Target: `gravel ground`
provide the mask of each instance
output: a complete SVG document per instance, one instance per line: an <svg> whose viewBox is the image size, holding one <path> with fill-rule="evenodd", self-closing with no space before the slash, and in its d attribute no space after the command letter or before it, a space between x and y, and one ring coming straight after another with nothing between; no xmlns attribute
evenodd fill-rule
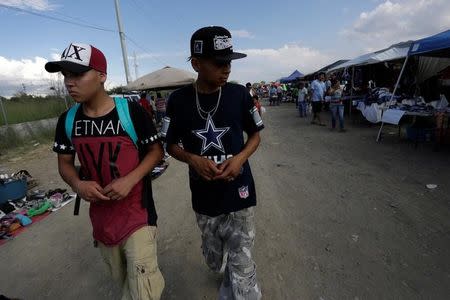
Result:
<svg viewBox="0 0 450 300"><path fill-rule="evenodd" d="M450 294L450 185L450 156L447 148L434 153L429 145L420 145L416 151L412 144L395 137L396 128L386 128L386 138L380 143L375 142L377 127L349 124L347 133L332 132L325 127L310 125L308 121L297 117L293 104L284 104L278 107L268 107L264 119L266 127L262 134L262 144L251 160L258 192L256 245L253 252L258 268L258 277L266 299L447 299ZM73 216L73 203L29 228L15 239L0 247L0 291L6 295L28 299L118 299L97 249L93 248L87 203L82 203L80 216ZM215 299L221 278L209 272L201 257L200 236L191 207L186 166L170 158L170 166L164 175L154 181L154 194L159 217L158 251L160 265L167 284L162 299ZM65 186L57 172L56 155L50 151L50 143L17 153L10 152L0 156L0 171L15 171L26 168L40 183L40 187L47 189ZM435 190L426 189L428 182L439 185Z"/></svg>

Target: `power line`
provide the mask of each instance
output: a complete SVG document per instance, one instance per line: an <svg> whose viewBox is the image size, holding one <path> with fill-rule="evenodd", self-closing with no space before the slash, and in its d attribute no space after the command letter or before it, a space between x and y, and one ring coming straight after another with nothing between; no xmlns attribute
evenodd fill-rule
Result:
<svg viewBox="0 0 450 300"><path fill-rule="evenodd" d="M144 8L143 7L143 6L138 5L138 3L134 0L132 0L132 3L138 8L137 11L144 16L147 21L149 20L148 16L146 15L145 14L143 10L147 10Z"/></svg>
<svg viewBox="0 0 450 300"><path fill-rule="evenodd" d="M111 29L94 25L86 24L86 22L80 19L79 20L85 23L85 24L78 22L67 20L60 18L52 16L21 8L0 4L0 7L20 12L29 14L48 19L52 20L66 23L82 27L90 28L91 29L109 32L118 33L118 31ZM155 60L164 66L168 66L169 64L158 58L151 55L151 51L142 46L132 39L129 35L125 34L126 38L137 47L143 51L144 51L144 54L149 54L151 59ZM65 14L60 14L60 15L71 18L76 20L77 18L63 15ZM43 7L36 5L36 7L43 8Z"/></svg>
<svg viewBox="0 0 450 300"><path fill-rule="evenodd" d="M0 7L6 8L12 10L18 11L19 12L26 13L44 18L71 24L77 26L89 28L102 31L117 33L117 31L103 27L97 26L95 25L85 24L78 22L62 19L57 17L51 16L44 14L16 7L8 6L9 5L0 4Z"/></svg>
<svg viewBox="0 0 450 300"><path fill-rule="evenodd" d="M150 58L154 59L164 66L168 66L170 65L166 62L160 59L155 56L152 56L150 51L144 47L140 45L136 42L129 36L126 34L125 33L126 38L137 47L141 49L145 53L150 55Z"/></svg>
<svg viewBox="0 0 450 300"><path fill-rule="evenodd" d="M148 11L140 1L134 0L130 1L135 5L139 13L143 15L141 16L144 16L146 21L150 23L157 28L161 25L159 24L154 23L152 18L144 14L144 12L145 10L148 14ZM179 24L180 26L184 26L180 23L181 16L177 16L177 18L175 18L175 22ZM175 37L180 44L184 42L184 41L180 40L182 39L178 36ZM152 15L150 14L149 14L150 16Z"/></svg>
<svg viewBox="0 0 450 300"><path fill-rule="evenodd" d="M148 13L149 12L140 1L133 0L130 2L132 2L137 10L145 19L148 22L155 27L159 27L159 24L154 23L152 18L149 18L149 16L145 15L144 11ZM139 45L128 36L126 37L136 46L142 50L144 50L144 52L150 52L143 47ZM151 56L149 57L156 60L160 63L165 66L166 66L170 65L168 63L156 57ZM178 36L176 37L180 43L182 42L179 38ZM150 55L152 54L150 53L146 53ZM179 20L177 19L178 24Z"/></svg>

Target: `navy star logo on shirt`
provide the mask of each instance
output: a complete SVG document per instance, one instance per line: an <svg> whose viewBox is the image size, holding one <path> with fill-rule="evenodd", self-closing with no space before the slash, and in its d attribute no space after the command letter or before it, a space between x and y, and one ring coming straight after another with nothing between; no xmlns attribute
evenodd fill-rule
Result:
<svg viewBox="0 0 450 300"><path fill-rule="evenodd" d="M219 150L225 154L225 150L222 143L221 139L230 128L228 127L216 128L213 121L211 116L209 114L206 121L206 126L204 129L196 130L191 131L202 140L202 144L201 155L203 155L209 148L213 147Z"/></svg>

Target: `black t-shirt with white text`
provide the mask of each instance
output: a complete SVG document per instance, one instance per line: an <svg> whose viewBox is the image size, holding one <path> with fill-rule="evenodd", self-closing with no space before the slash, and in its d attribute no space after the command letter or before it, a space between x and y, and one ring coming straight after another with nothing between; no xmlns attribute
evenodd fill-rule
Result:
<svg viewBox="0 0 450 300"><path fill-rule="evenodd" d="M264 128L262 121L254 105L250 95L245 87L237 84L228 83L222 87L220 100L218 100L219 91L211 94L199 94L199 105L197 105L194 86L190 85L175 91L169 97L166 115L166 120L169 124L166 132L162 133L168 144L177 144L181 142L184 149L188 152L208 158L219 164L241 152L245 146L244 139L244 132L249 136ZM241 173L231 182L221 180L207 181L202 178L191 168L189 169L190 185L193 209L198 213L213 216L236 211L256 205L256 195L255 186L249 163L246 161L241 169Z"/></svg>

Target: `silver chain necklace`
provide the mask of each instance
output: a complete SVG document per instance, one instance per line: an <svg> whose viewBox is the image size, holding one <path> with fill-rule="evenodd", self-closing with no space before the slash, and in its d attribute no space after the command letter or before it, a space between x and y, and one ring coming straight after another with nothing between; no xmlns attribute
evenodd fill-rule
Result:
<svg viewBox="0 0 450 300"><path fill-rule="evenodd" d="M198 92L197 84L195 82L194 86L196 97L196 104L197 110L200 116L203 120L207 120L208 116L212 117L216 112L219 106L221 98L221 87L219 87L219 93L217 102L215 106L212 110L208 111L203 110L200 105L199 99ZM207 115L206 116L205 118L203 114Z"/></svg>

